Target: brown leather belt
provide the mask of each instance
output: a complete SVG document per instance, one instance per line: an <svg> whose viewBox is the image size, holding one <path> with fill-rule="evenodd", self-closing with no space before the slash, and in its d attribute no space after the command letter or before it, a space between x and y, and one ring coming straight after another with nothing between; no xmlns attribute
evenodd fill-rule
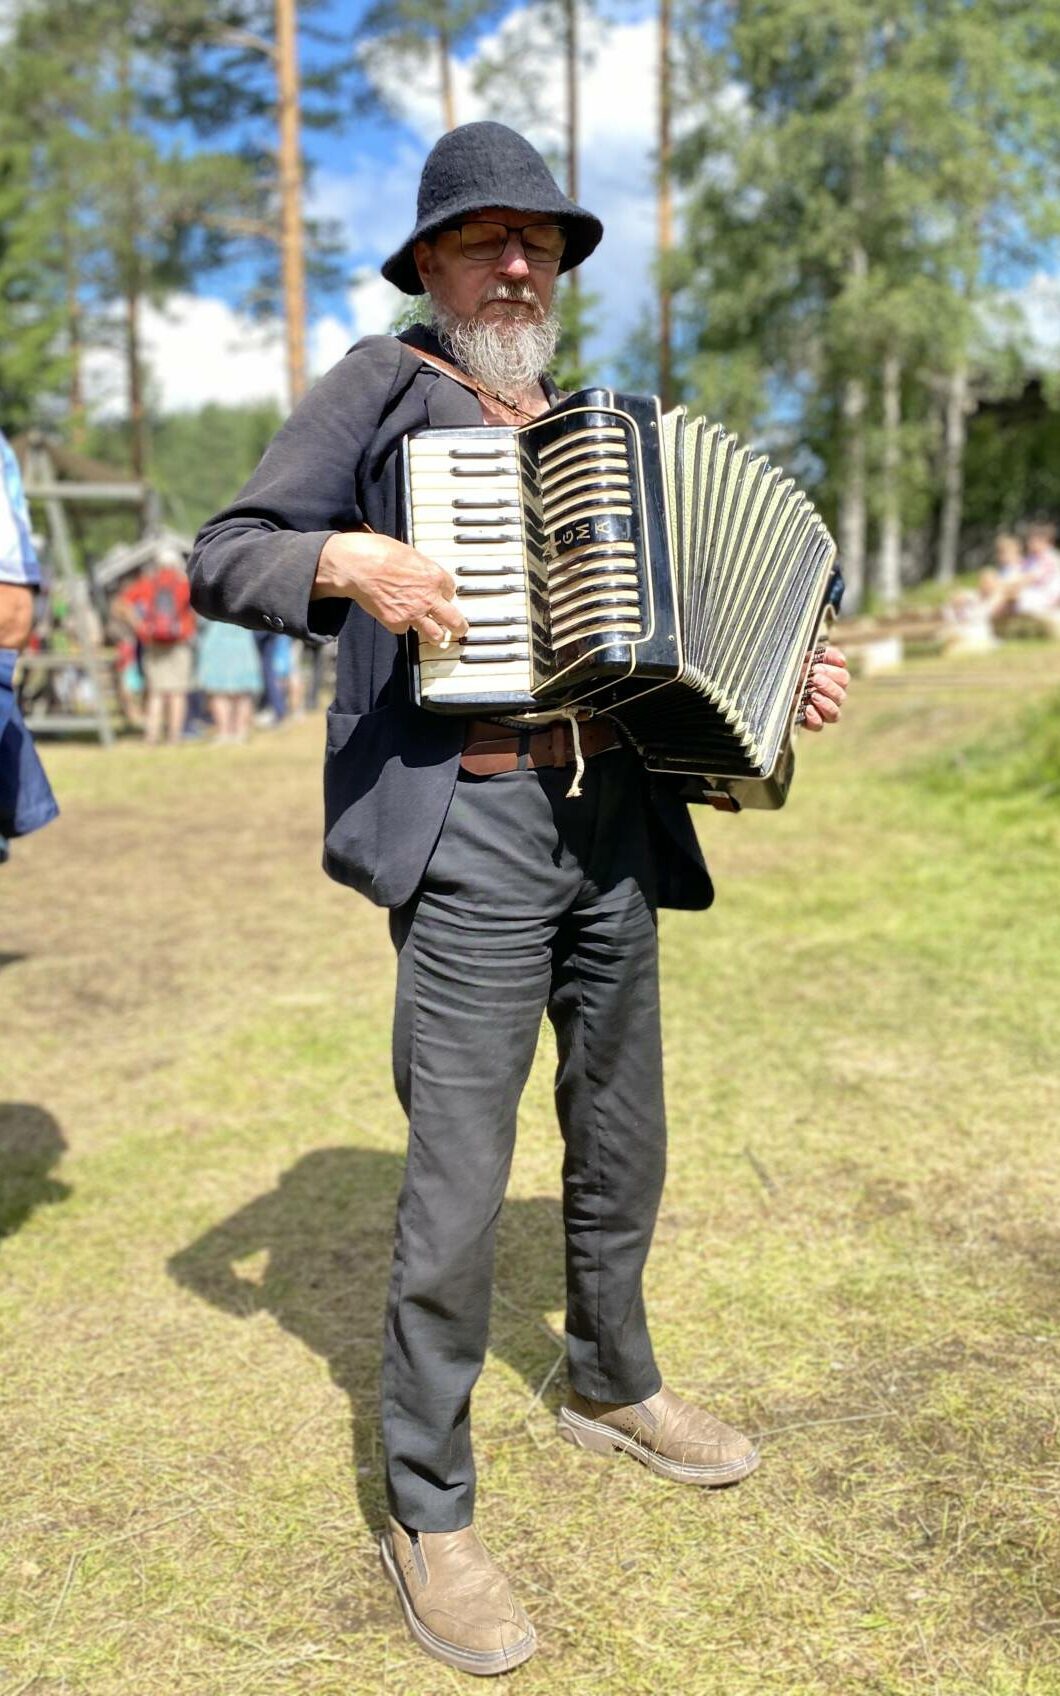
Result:
<svg viewBox="0 0 1060 1696"><path fill-rule="evenodd" d="M476 776L488 776L530 767L560 767L574 765L576 757L570 721L562 719L536 729L529 726L520 733L488 719L472 719L467 722L461 768ZM612 722L601 718L579 723L578 730L582 755L587 759L621 744L621 739Z"/></svg>

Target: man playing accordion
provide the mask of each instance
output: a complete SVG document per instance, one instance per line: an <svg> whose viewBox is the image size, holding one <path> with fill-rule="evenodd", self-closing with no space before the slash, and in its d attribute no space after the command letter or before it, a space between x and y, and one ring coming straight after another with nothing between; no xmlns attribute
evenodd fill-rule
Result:
<svg viewBox="0 0 1060 1696"><path fill-rule="evenodd" d="M578 727L554 713L544 724L433 714L411 703L406 631L439 648L468 629L450 574L402 540L398 469L405 438L428 427L518 424L543 415L559 398L547 373L558 339L551 304L557 276L584 261L602 237L600 221L562 194L536 150L504 125L476 122L447 134L423 167L415 229L382 270L406 294L430 296L432 325L359 342L297 407L236 501L202 529L190 566L196 608L207 616L302 637L339 636L336 700L329 713L325 775L325 870L388 909L398 959L394 1038L395 1079L409 1122L409 1155L398 1210L383 1359L383 1431L390 1513L381 1552L416 1641L447 1665L482 1674L506 1671L534 1653L534 1629L472 1528L476 1481L469 1434L469 1400L485 1356L495 1227L512 1157L517 1109L546 1011L558 1040L557 1105L563 1137L569 1388L559 1419L563 1436L587 1449L628 1454L661 1476L699 1486L735 1483L759 1463L753 1442L666 1387L652 1352L640 1286L663 1183L665 1131L656 947L657 907L707 908L713 892L686 807L672 781L653 778L605 716ZM828 649L810 673L804 712L810 730L837 720L848 680L841 654Z"/></svg>

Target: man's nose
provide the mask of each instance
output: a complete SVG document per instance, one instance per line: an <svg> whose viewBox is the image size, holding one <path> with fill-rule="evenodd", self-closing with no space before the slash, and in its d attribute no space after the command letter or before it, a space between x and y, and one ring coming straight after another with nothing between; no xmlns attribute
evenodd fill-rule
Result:
<svg viewBox="0 0 1060 1696"><path fill-rule="evenodd" d="M506 278L512 280L520 280L529 277L529 267L523 247L520 232L511 231L504 250L497 262L498 271Z"/></svg>

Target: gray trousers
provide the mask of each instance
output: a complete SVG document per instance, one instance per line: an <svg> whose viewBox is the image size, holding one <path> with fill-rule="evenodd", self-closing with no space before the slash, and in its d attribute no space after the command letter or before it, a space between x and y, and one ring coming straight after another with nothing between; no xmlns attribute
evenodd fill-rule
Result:
<svg viewBox="0 0 1060 1696"><path fill-rule="evenodd" d="M569 1371L573 1387L587 1397L624 1403L643 1399L661 1386L646 1326L641 1283L664 1178L665 1138L654 899L643 778L637 761L623 749L587 761L581 797L566 798L572 770L524 770L479 779L462 773L438 843L416 897L392 916L392 934L399 953L394 1039L395 1082L409 1121L409 1155L399 1204L383 1363L383 1435L391 1512L409 1527L425 1531L454 1531L472 1522L475 1484L468 1404L487 1346L495 1229L510 1169L518 1107L546 1010L557 1036L556 1102L565 1145L563 1172Z"/></svg>

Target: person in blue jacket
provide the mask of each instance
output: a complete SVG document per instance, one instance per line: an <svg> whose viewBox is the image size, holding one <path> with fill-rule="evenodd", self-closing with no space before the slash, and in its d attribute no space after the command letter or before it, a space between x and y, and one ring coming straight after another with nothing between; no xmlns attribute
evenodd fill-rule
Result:
<svg viewBox="0 0 1060 1696"><path fill-rule="evenodd" d="M31 538L28 510L17 459L6 437L0 431L0 861L8 859L8 839L37 831L57 815L58 807L29 732L22 719L14 692L14 673L18 655L28 639L32 628L35 595L40 586L40 568Z"/></svg>

